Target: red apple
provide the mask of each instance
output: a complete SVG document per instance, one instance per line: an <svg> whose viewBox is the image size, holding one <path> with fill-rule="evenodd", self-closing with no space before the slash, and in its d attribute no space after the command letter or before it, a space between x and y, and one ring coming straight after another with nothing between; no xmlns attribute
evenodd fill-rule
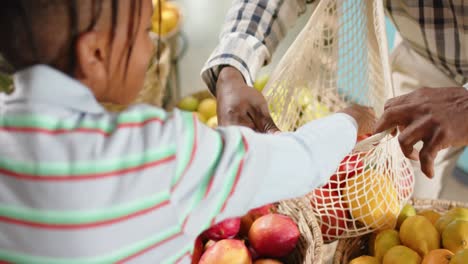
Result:
<svg viewBox="0 0 468 264"><path fill-rule="evenodd" d="M194 244L194 248L192 256L192 260L191 262L192 264L196 264L200 262L199 261L203 253L204 249L203 241L202 240L201 236L198 236L195 241Z"/></svg>
<svg viewBox="0 0 468 264"><path fill-rule="evenodd" d="M259 255L251 245L249 245L248 248L250 255L252 260L256 260L260 257Z"/></svg>
<svg viewBox="0 0 468 264"><path fill-rule="evenodd" d="M208 243L207 241L204 247L204 250L206 250L212 246L217 242L213 240L209 240Z"/></svg>
<svg viewBox="0 0 468 264"><path fill-rule="evenodd" d="M269 214L259 218L253 223L249 233L249 240L252 246L260 256L273 257L283 257L289 254L295 247L300 235L299 229L294 221L290 218L286 216L277 214Z"/></svg>
<svg viewBox="0 0 468 264"><path fill-rule="evenodd" d="M230 264L234 263L239 264L252 264L249 252L243 241L232 239L225 239L217 242L212 246L207 249L201 258L199 264Z"/></svg>
<svg viewBox="0 0 468 264"><path fill-rule="evenodd" d="M261 259L256 261L255 260L254 264L281 264L283 263L277 260L271 259Z"/></svg>
<svg viewBox="0 0 468 264"><path fill-rule="evenodd" d="M263 206L250 210L248 214L250 214L253 218L255 220L262 216L269 214L276 213L276 209L275 205L271 204L268 204Z"/></svg>
<svg viewBox="0 0 468 264"><path fill-rule="evenodd" d="M231 218L233 219L228 219L214 225L204 232L202 235L208 239L215 240L215 241L235 237L238 233L240 229L241 222L241 218Z"/></svg>
<svg viewBox="0 0 468 264"><path fill-rule="evenodd" d="M252 224L253 224L254 219L252 215L251 214L247 214L241 218L241 222L239 234L239 237L247 237Z"/></svg>
<svg viewBox="0 0 468 264"><path fill-rule="evenodd" d="M334 190L342 190L346 185L346 179L348 179L362 173L364 169L364 164L359 154L354 154L346 156L342 161L336 173L330 177L329 181L323 188Z"/></svg>
<svg viewBox="0 0 468 264"><path fill-rule="evenodd" d="M321 227L322 236L325 242L330 242L334 240L339 236L343 234L347 226L346 221L348 217L346 206L346 204L340 200L339 192L329 189L322 188L314 190L313 195L311 202L312 207L320 214L320 218L318 220Z"/></svg>

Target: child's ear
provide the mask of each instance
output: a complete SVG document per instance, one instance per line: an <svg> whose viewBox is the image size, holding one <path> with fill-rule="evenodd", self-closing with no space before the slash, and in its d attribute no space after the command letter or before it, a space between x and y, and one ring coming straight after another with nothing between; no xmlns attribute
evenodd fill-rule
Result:
<svg viewBox="0 0 468 264"><path fill-rule="evenodd" d="M95 95L106 88L108 77L107 67L108 53L109 55L107 42L99 33L91 31L81 34L76 41L76 60L75 77L79 80L84 83L95 92Z"/></svg>

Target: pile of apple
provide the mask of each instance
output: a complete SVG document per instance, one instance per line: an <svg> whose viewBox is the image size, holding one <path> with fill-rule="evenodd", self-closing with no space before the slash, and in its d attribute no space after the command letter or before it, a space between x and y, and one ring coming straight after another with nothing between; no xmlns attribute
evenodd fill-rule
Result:
<svg viewBox="0 0 468 264"><path fill-rule="evenodd" d="M204 232L197 238L192 259L192 263L205 264L229 264L233 263L240 264L281 264L283 259L289 255L295 248L300 236L299 230L296 224L290 217L283 215L277 213L274 205L269 204L253 210L241 218L228 219L213 226Z"/></svg>

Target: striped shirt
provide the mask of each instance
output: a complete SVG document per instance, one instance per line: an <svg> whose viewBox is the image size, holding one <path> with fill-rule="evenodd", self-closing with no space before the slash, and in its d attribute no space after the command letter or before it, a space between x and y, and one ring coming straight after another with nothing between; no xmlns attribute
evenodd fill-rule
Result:
<svg viewBox="0 0 468 264"><path fill-rule="evenodd" d="M213 130L198 122L193 114L179 111L169 114L160 109L140 104L118 114L106 112L97 102L89 89L71 78L46 66L35 66L14 75L15 91L10 95L0 94L0 262L5 263L83 264L90 263L189 263L194 239L201 232L212 224L230 217L243 215L247 210L267 203L303 195L326 182L341 160L354 146L356 138L356 124L352 118L344 114L336 114L309 124L295 132L276 135L260 135L246 128L234 127Z"/></svg>
<svg viewBox="0 0 468 264"><path fill-rule="evenodd" d="M308 0L254 0L250 1L236 0L229 11L221 35L219 44L207 62L202 72L202 78L214 94L218 73L221 65L230 65L241 71L248 85L251 85L261 67L270 62L271 56L289 28L293 25L299 16L305 12L307 2L315 2ZM416 52L433 63L439 70L454 80L461 86L468 82L468 7L463 0L437 0L433 1L415 0L379 0L384 2L388 15L399 31L404 41Z"/></svg>

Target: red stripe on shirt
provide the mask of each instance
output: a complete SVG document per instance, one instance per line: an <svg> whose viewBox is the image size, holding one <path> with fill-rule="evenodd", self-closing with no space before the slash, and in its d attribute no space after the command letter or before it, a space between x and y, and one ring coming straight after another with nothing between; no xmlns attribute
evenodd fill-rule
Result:
<svg viewBox="0 0 468 264"><path fill-rule="evenodd" d="M180 232L157 243L140 251L125 258L117 262L116 263L116 264L120 264L128 262L135 258L144 254L164 244L177 238L183 234Z"/></svg>
<svg viewBox="0 0 468 264"><path fill-rule="evenodd" d="M123 263L127 262L152 250L182 235L183 235L183 230L184 230L189 218L189 214L184 220L182 226L181 231L166 239L148 247L140 251L133 254L118 262L116 263ZM180 259L187 255L188 254L186 254L179 258Z"/></svg>
<svg viewBox="0 0 468 264"><path fill-rule="evenodd" d="M1 168L0 169L0 174L13 178L21 180L34 181L42 182L46 181L59 182L70 181L74 181L95 180L110 177L115 177L120 175L125 174L136 172L143 170L161 165L175 160L176 156L174 155L169 156L169 157L138 166L131 168L127 168L109 172L101 173L80 175L66 176L40 176L15 172Z"/></svg>
<svg viewBox="0 0 468 264"><path fill-rule="evenodd" d="M25 220L15 219L8 217L4 216L0 216L0 222L24 226L41 229L67 230L84 229L94 228L111 225L123 222L139 216L141 216L157 210L164 206L168 205L171 201L166 200L153 206L124 216L108 220L101 221L89 223L77 224L56 224L42 223Z"/></svg>
<svg viewBox="0 0 468 264"><path fill-rule="evenodd" d="M181 227L181 231L166 239L148 247L140 251L133 254L118 262L116 263L124 263L129 261L148 252L149 251L158 247L165 243L170 241L182 235L183 235L183 231L185 228L190 216L190 214L186 216ZM182 259L185 255L181 257Z"/></svg>
<svg viewBox="0 0 468 264"><path fill-rule="evenodd" d="M186 257L191 257L191 255L189 251L183 255L178 259L176 260L176 264L178 263L182 263L180 262Z"/></svg>
<svg viewBox="0 0 468 264"><path fill-rule="evenodd" d="M210 192L214 181L215 175L212 175L208 184L207 188L205 192L204 197L205 199L209 194Z"/></svg>
<svg viewBox="0 0 468 264"><path fill-rule="evenodd" d="M89 133L98 134L107 137L111 136L113 132L108 132L98 128L87 128L65 129L51 129L32 127L0 127L0 131L14 132L21 133L33 133L53 135L58 135L70 133ZM140 128L154 122L161 123L165 121L159 118L151 118L139 123L135 122L131 123L123 123L116 126L117 129L130 128Z"/></svg>

